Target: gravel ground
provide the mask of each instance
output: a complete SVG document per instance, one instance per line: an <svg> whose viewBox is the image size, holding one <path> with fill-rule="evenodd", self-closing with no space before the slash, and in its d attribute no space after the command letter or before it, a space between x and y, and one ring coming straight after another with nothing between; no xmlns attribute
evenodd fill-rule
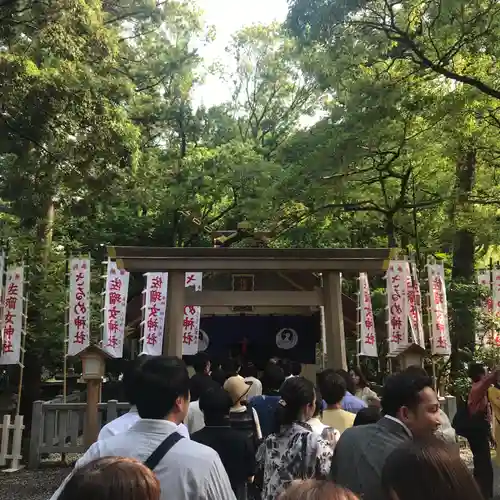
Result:
<svg viewBox="0 0 500 500"><path fill-rule="evenodd" d="M35 471L25 469L15 473L0 473L0 500L48 500L64 479L71 471L73 467L60 467L60 457L56 455L51 455L47 460L42 463L42 468ZM495 500L500 500L500 468L495 466ZM461 457L468 466L472 468L472 456L468 447L461 447ZM70 455L67 458L70 463L75 461L77 457Z"/></svg>
<svg viewBox="0 0 500 500"><path fill-rule="evenodd" d="M0 477L0 500L48 500L59 486L68 473L71 471L71 468L51 467L49 468L45 467L37 471L28 470L24 470L14 473L3 473Z"/></svg>

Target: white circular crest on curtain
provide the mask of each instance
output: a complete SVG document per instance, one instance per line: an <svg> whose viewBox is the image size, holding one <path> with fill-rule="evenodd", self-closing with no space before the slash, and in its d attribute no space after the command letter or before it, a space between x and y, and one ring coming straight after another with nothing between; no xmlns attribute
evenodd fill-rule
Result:
<svg viewBox="0 0 500 500"><path fill-rule="evenodd" d="M202 352L206 351L209 346L210 341L208 336L204 330L200 329L199 332L198 352Z"/></svg>
<svg viewBox="0 0 500 500"><path fill-rule="evenodd" d="M298 335L296 331L290 328L283 328L277 333L276 338L276 344L278 348L288 350L293 348L297 345L298 341Z"/></svg>

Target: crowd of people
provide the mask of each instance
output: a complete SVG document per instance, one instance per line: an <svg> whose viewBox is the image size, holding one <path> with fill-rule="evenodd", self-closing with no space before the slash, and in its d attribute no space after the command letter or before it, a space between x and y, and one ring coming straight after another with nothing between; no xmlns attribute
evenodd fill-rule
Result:
<svg viewBox="0 0 500 500"><path fill-rule="evenodd" d="M485 483L489 472L474 470L474 477L461 460L454 430L439 404L431 379L422 368L412 367L388 377L380 394L374 391L358 367L350 371L327 369L318 374L316 384L301 376L301 365L272 359L261 373L251 364L242 367L233 360L214 367L205 355L199 353L194 362L195 374L190 378L185 363L178 358L141 356L122 379L131 407L130 411L104 426L98 439L75 465L74 470L53 495L52 500L263 500L422 500L490 500L493 486ZM489 388L497 375L487 375L472 371L474 383L470 398L481 411ZM480 458L475 467L485 467L484 452L476 442Z"/></svg>

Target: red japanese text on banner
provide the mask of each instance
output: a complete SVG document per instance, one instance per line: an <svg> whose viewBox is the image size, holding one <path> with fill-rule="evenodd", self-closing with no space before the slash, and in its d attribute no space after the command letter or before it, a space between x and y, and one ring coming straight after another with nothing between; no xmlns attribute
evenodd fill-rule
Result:
<svg viewBox="0 0 500 500"><path fill-rule="evenodd" d="M417 344L421 347L425 349L425 338L423 324L422 302L422 298L419 280L418 277L417 267L415 263L411 263L411 272L413 284L414 298L416 311L416 315L417 319L416 328Z"/></svg>
<svg viewBox="0 0 500 500"><path fill-rule="evenodd" d="M389 352L391 354L401 352L408 347L409 343L408 336L408 312L407 289L407 261L390 261L386 277L387 285L388 317L388 330Z"/></svg>
<svg viewBox="0 0 500 500"><path fill-rule="evenodd" d="M189 305L184 307L183 330L183 338L182 351L183 355L192 355L198 353L199 332L201 316L201 306ZM193 272L185 274L185 288L192 287L197 291L201 291L202 287L202 281L203 273L199 272Z"/></svg>
<svg viewBox="0 0 500 500"><path fill-rule="evenodd" d="M451 346L449 332L447 303L444 272L444 266L441 264L428 264L429 296L430 315L431 321L430 329L432 353L434 355L451 355Z"/></svg>
<svg viewBox="0 0 500 500"><path fill-rule="evenodd" d="M359 278L359 305L358 305L360 312L360 345L359 354L362 356L377 357L377 350L375 326L368 277L366 273L360 273Z"/></svg>
<svg viewBox="0 0 500 500"><path fill-rule="evenodd" d="M142 353L149 355L162 355L167 295L168 273L146 273L146 287L143 293L145 294L144 299L143 321L142 328L143 334Z"/></svg>
<svg viewBox="0 0 500 500"><path fill-rule="evenodd" d="M480 270L477 274L477 284L488 289L490 292L487 298L483 300L479 309L480 313L484 316L490 316L493 311L493 299L491 295L491 275L489 270ZM492 343L492 335L486 331L482 321L477 321L476 326L476 345L488 345Z"/></svg>
<svg viewBox="0 0 500 500"><path fill-rule="evenodd" d="M123 346L125 333L126 319L126 309L128 297L129 272L122 269L118 269L116 263L108 261L105 295L104 321L102 349L114 358L121 358L123 355Z"/></svg>
<svg viewBox="0 0 500 500"><path fill-rule="evenodd" d="M2 349L0 357L0 365L10 365L19 363L23 331L23 307L24 269L21 265L20 267L9 268L6 274L6 284L4 294L4 323Z"/></svg>
<svg viewBox="0 0 500 500"><path fill-rule="evenodd" d="M185 274L185 286L188 287L194 287L195 291L201 291L202 289L202 283L203 273L201 272L191 272Z"/></svg>
<svg viewBox="0 0 500 500"><path fill-rule="evenodd" d="M90 284L91 278L89 258L72 258L69 262L69 291L68 342L67 355L72 356L76 355L90 345Z"/></svg>
<svg viewBox="0 0 500 500"><path fill-rule="evenodd" d="M500 270L495 268L492 272L492 311L494 318L496 322L500 322ZM496 329L489 335L492 339L493 345L500 347L500 330Z"/></svg>

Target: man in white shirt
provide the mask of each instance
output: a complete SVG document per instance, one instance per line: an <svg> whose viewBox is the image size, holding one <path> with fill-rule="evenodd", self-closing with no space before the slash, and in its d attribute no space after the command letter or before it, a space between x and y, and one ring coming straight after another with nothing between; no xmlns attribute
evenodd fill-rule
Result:
<svg viewBox="0 0 500 500"><path fill-rule="evenodd" d="M144 463L170 435L177 431L178 426L185 418L189 403L189 377L185 364L179 358L159 356L148 359L140 366L134 376L136 404L140 419L126 431L93 444L81 459L75 464L75 470L96 459L106 456L132 457ZM160 482L162 492L160 500L236 500L229 479L219 456L213 449L187 439L180 438L159 461L154 471ZM51 499L56 500L67 482L67 478Z"/></svg>
<svg viewBox="0 0 500 500"><path fill-rule="evenodd" d="M257 378L258 374L257 368L252 363L248 363L241 369L241 376L243 376L245 381L250 387L250 388L247 394L247 401L250 401L254 397L262 395L262 385L261 381Z"/></svg>
<svg viewBox="0 0 500 500"><path fill-rule="evenodd" d="M132 367L127 371L122 378L122 382L126 399L131 405L130 411L106 424L101 430L98 436L98 440L103 440L115 435L120 434L126 431L140 419L135 402L134 379L134 374L145 361L152 358L152 356L142 355L134 362ZM189 433L187 428L182 422L178 427L177 432L189 440Z"/></svg>
<svg viewBox="0 0 500 500"><path fill-rule="evenodd" d="M192 434L204 428L205 426L204 415L199 406L199 400L195 401L190 402L186 421L187 425L188 433Z"/></svg>

